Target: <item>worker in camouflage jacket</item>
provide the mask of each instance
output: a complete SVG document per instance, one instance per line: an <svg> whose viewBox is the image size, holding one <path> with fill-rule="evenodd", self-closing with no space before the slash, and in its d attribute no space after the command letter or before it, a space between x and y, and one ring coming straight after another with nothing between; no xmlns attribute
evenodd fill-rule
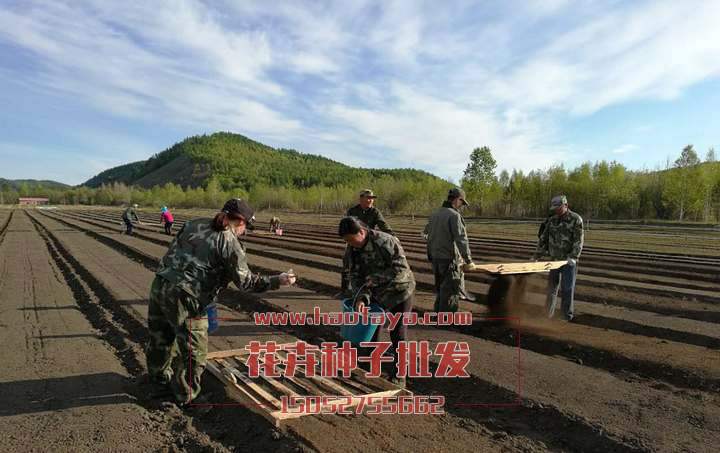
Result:
<svg viewBox="0 0 720 453"><path fill-rule="evenodd" d="M132 222L133 220L140 223L136 210L138 207L137 203L126 208L122 215L122 219L125 224L126 228L126 234L132 235L133 230L133 226Z"/></svg>
<svg viewBox="0 0 720 453"><path fill-rule="evenodd" d="M463 264L473 265L465 222L460 212L463 207L468 205L464 191L458 188L454 188L449 191L447 199L440 208L432 213L424 230L423 235L427 242L427 256L432 265L435 282L436 297L434 308L435 312L456 312L459 307L459 299L464 298L473 301L475 299L465 291Z"/></svg>
<svg viewBox="0 0 720 453"><path fill-rule="evenodd" d="M200 392L201 376L205 368L208 342L208 322L206 310L214 301L219 292L232 282L241 290L260 292L277 288L282 285L292 285L295 281L295 276L289 272L269 277L252 273L248 267L244 245L238 239L254 220L253 210L244 200L233 199L228 201L214 219L197 219L186 222L172 242L166 255L162 258L150 291L148 314L149 341L146 352L148 371L155 396L171 390L178 404L184 406L194 400Z"/></svg>
<svg viewBox="0 0 720 453"><path fill-rule="evenodd" d="M406 258L405 253L398 239L387 233L371 229L354 217L345 217L340 221L338 233L348 245L349 255L348 265L349 273L349 290L356 298L366 294L370 302L378 303L387 311L394 313L409 313L412 309L416 282ZM392 345L393 357L397 357L396 351L399 342L406 340L407 326L401 321L390 333ZM395 379L397 360L392 367L391 377L397 385L404 386L404 379ZM375 331L372 341L378 341L380 328Z"/></svg>
<svg viewBox="0 0 720 453"><path fill-rule="evenodd" d="M581 216L569 209L566 196L560 195L552 198L550 210L553 215L544 222L545 227L540 230L537 247L532 259L536 260L546 256L555 261L566 260L567 264L559 268L550 271L548 292L546 306L549 317L553 317L556 307L558 290L560 290L562 303L561 308L564 319L570 322L574 315L574 292L576 280L578 260L582 251L584 241L583 220Z"/></svg>
<svg viewBox="0 0 720 453"><path fill-rule="evenodd" d="M374 202L377 197L371 189L365 189L360 192L358 204L348 209L346 213L347 217L355 217L367 226L371 230L379 229L379 230L394 236L394 233L385 220L382 214L378 209L374 207ZM343 258L343 271L341 275L341 290L337 297L342 298L348 296L348 256L349 252L347 248Z"/></svg>

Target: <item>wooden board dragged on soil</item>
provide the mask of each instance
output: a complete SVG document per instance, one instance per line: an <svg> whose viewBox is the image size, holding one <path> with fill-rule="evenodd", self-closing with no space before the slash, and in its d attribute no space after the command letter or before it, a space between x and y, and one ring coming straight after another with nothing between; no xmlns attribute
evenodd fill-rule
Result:
<svg viewBox="0 0 720 453"><path fill-rule="evenodd" d="M535 262L505 263L481 264L475 264L470 267L464 267L465 272L484 272L503 275L516 274L547 272L553 269L557 269L568 263L566 261L539 261Z"/></svg>
<svg viewBox="0 0 720 453"><path fill-rule="evenodd" d="M308 415L307 412L291 412L284 410L281 399L285 396L298 398L309 397L320 397L319 412L323 414L323 408L341 403L347 408L357 407L363 399L408 395L412 394L408 390L400 388L381 378L368 378L360 371L354 370L351 377L319 377L319 361L316 370L316 376L305 376L305 372L297 373L294 377L285 376L285 363L278 363L277 368L281 377L276 378L264 376L261 372L258 378L250 378L247 363L250 351L243 349L234 349L207 353L207 369L250 408L266 418L278 428L281 421ZM295 343L276 345L279 349L276 353L279 359L286 358L287 348ZM259 360L263 363L262 355Z"/></svg>

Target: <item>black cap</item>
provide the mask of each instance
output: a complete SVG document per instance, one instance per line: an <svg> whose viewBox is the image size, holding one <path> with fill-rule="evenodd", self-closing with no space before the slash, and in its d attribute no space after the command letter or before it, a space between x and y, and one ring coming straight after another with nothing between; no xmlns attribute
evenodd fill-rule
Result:
<svg viewBox="0 0 720 453"><path fill-rule="evenodd" d="M450 189L448 194L448 198L459 198L463 201L464 205L469 206L468 202L466 200L466 196L465 191L459 188L452 188L454 189Z"/></svg>
<svg viewBox="0 0 720 453"><path fill-rule="evenodd" d="M246 201L238 198L234 198L236 199L231 199L226 202L221 210L227 214L237 214L241 216L245 219L247 225L252 229L252 224L255 222L254 211Z"/></svg>

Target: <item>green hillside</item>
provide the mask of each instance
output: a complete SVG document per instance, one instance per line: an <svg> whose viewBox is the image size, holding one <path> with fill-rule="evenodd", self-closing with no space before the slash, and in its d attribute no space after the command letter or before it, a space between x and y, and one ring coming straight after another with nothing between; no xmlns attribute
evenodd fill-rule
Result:
<svg viewBox="0 0 720 453"><path fill-rule="evenodd" d="M38 189L68 189L70 186L59 182L48 180L20 179L12 180L0 178L0 191L7 191L11 190L18 191L25 191L29 190L34 191Z"/></svg>
<svg viewBox="0 0 720 453"><path fill-rule="evenodd" d="M115 182L120 182L128 184L137 179L142 175L146 161L140 161L118 166L104 171L85 182L83 185L91 187L98 187L103 184L109 184Z"/></svg>
<svg viewBox="0 0 720 453"><path fill-rule="evenodd" d="M290 149L275 149L238 134L221 132L208 135L190 137L145 161L136 162L109 169L88 180L84 185L94 187L116 182L148 188L171 183L186 187L204 187L211 180L216 181L223 190L240 189L248 191L259 185L277 187L307 188L317 186L330 186L360 183L384 177L420 181L443 181L429 173L412 169L391 170L354 168L318 155L306 154Z"/></svg>

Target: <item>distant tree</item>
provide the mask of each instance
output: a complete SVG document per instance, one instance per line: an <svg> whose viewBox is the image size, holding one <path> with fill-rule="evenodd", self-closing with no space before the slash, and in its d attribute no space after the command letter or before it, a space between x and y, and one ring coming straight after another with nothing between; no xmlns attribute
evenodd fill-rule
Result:
<svg viewBox="0 0 720 453"><path fill-rule="evenodd" d="M205 207L211 207L209 208L217 207L221 207L224 201L223 199L223 195L220 189L220 184L216 178L211 178L208 182L205 191Z"/></svg>
<svg viewBox="0 0 720 453"><path fill-rule="evenodd" d="M484 185L489 185L495 176L495 170L497 166L497 162L493 157L490 148L484 145L482 148L475 148L470 155L470 160L463 174L463 182Z"/></svg>
<svg viewBox="0 0 720 453"><path fill-rule="evenodd" d="M687 145L682 151L680 156L675 162L675 169L667 172L666 181L664 188L664 198L674 207L678 214L678 220L684 220L688 210L697 210L702 207L703 192L703 188L697 183L700 177L698 165L700 161L692 145Z"/></svg>
<svg viewBox="0 0 720 453"><path fill-rule="evenodd" d="M568 187L567 191L571 196L571 202L573 210L583 214L585 217L590 218L597 214L593 211L598 208L594 197L595 193L593 186L593 165L589 162L585 162L568 173Z"/></svg>
<svg viewBox="0 0 720 453"><path fill-rule="evenodd" d="M705 159L705 162L711 163L716 162L716 154L714 148L715 147L710 147L707 152Z"/></svg>
<svg viewBox="0 0 720 453"><path fill-rule="evenodd" d="M716 181L720 181L719 175L717 169L717 167L712 164L712 161L708 161L710 164L701 167L699 177L697 183L701 187L702 205L703 206L702 213L702 217L704 221L709 221L712 215L713 193L716 185Z"/></svg>
<svg viewBox="0 0 720 453"><path fill-rule="evenodd" d="M686 168L698 165L700 161L696 152L694 149L692 143L684 147L679 158L675 162L675 168Z"/></svg>
<svg viewBox="0 0 720 453"><path fill-rule="evenodd" d="M23 181L19 186L18 192L20 197L27 197L31 195L31 188L29 184L27 182Z"/></svg>
<svg viewBox="0 0 720 453"><path fill-rule="evenodd" d="M470 155L470 160L464 172L461 184L467 193L468 197L474 200L474 204L478 207L477 212L481 213L484 207L489 204L489 200L486 200L486 196L489 192L493 184L496 180L495 171L497 164L489 147L485 146L481 148L475 148Z"/></svg>

